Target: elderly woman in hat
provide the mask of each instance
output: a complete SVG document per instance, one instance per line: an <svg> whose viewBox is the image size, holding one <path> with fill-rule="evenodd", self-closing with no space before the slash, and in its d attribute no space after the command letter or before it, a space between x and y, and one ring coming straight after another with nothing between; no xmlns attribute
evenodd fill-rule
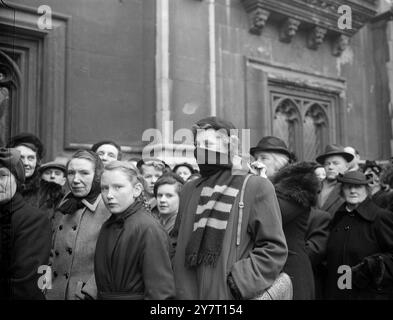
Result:
<svg viewBox="0 0 393 320"><path fill-rule="evenodd" d="M306 233L311 206L314 206L320 182L315 174L315 165L306 162L295 164L289 164L293 156L283 141L276 137L268 136L261 139L256 147L251 148L250 153L257 161L251 165L254 167L260 167L264 169L267 177L273 182L281 210L283 229L288 247L288 257L283 270L290 276L293 284L293 299L298 300L307 300L314 299L315 295L314 290L314 281L312 267L306 251Z"/></svg>
<svg viewBox="0 0 393 320"><path fill-rule="evenodd" d="M47 269L49 257L51 240L51 233L50 224L44 212L26 203L19 192L19 190L25 179L25 172L19 150L0 148L0 269L0 300L7 299L45 299L40 287L45 281L40 282L40 268Z"/></svg>
<svg viewBox="0 0 393 320"><path fill-rule="evenodd" d="M103 169L102 161L94 151L79 150L72 157L66 166L68 187L72 191L65 196L56 212L53 224L55 233L52 256L52 289L47 291L47 299L65 299L69 300L82 299L93 299L97 297L97 291L94 274L94 256L96 243L102 224L109 218L110 214L101 197L100 180Z"/></svg>
<svg viewBox="0 0 393 320"><path fill-rule="evenodd" d="M11 138L6 146L9 148L16 148L21 154L21 158L25 171L25 181L21 187L20 193L24 197L25 201L34 206L39 208L39 197L40 175L38 170L45 152L43 144L38 137L30 133L21 133Z"/></svg>
<svg viewBox="0 0 393 320"><path fill-rule="evenodd" d="M350 300L365 299L393 299L393 213L377 206L370 198L369 181L363 173L356 171L351 171L338 178L342 185L342 192L345 202L338 210L330 225L330 234L327 247L327 267L328 271L326 297L330 299Z"/></svg>

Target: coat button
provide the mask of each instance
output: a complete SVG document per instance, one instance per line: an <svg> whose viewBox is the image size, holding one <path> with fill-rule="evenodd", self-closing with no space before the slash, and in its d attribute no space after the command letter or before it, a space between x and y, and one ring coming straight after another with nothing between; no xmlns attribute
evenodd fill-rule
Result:
<svg viewBox="0 0 393 320"><path fill-rule="evenodd" d="M59 256L59 251L57 250L55 250L55 255L58 256Z"/></svg>
<svg viewBox="0 0 393 320"><path fill-rule="evenodd" d="M347 232L350 228L350 226L347 226L344 228Z"/></svg>
<svg viewBox="0 0 393 320"><path fill-rule="evenodd" d="M58 229L61 230L63 229L63 226L61 224Z"/></svg>
<svg viewBox="0 0 393 320"><path fill-rule="evenodd" d="M69 275L66 271L64 274L64 275L67 280L69 276Z"/></svg>
<svg viewBox="0 0 393 320"><path fill-rule="evenodd" d="M56 277L57 277L58 273L55 271L53 271L53 276Z"/></svg>
<svg viewBox="0 0 393 320"><path fill-rule="evenodd" d="M77 227L76 225L71 228L75 231L76 231Z"/></svg>
<svg viewBox="0 0 393 320"><path fill-rule="evenodd" d="M72 248L68 247L66 250L71 256L72 253Z"/></svg>

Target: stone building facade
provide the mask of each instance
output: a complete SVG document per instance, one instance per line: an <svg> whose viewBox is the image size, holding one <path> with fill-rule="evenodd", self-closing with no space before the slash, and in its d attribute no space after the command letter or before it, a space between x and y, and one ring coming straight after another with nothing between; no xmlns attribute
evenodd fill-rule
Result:
<svg viewBox="0 0 393 320"><path fill-rule="evenodd" d="M48 147L48 159L60 153L69 153L103 139L117 140L130 156L154 149L172 163L186 155L178 144L184 140L179 132L203 116L216 115L232 121L237 127L250 129L250 144L254 144L264 135L276 135L284 139L300 159L313 160L329 142L356 146L363 159L388 159L392 154L392 49L393 33L390 6L386 1L370 0L97 0L72 1L47 0L45 4L51 9L52 28L42 30L36 22L44 15L37 10L42 4L40 0L14 0L1 7L0 17L1 111L1 139L19 131L29 131L38 134ZM157 138L145 130L151 128L162 134Z"/></svg>

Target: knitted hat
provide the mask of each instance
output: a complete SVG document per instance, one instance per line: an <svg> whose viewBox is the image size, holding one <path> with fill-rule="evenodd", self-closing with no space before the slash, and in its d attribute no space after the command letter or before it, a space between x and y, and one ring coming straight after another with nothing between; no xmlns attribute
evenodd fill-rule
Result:
<svg viewBox="0 0 393 320"><path fill-rule="evenodd" d="M0 148L0 167L5 167L9 169L10 171L15 177L19 182L23 183L25 179L25 173L24 166L21 160L21 156L20 152L16 149L12 148Z"/></svg>

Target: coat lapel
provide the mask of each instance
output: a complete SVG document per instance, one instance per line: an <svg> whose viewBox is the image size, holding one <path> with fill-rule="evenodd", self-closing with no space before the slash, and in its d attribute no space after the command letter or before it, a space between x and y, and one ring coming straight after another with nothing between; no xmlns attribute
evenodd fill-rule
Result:
<svg viewBox="0 0 393 320"><path fill-rule="evenodd" d="M342 184L338 183L331 192L322 207L321 210L327 211L333 215L338 208L345 202L342 198L340 194L341 190L341 185Z"/></svg>

